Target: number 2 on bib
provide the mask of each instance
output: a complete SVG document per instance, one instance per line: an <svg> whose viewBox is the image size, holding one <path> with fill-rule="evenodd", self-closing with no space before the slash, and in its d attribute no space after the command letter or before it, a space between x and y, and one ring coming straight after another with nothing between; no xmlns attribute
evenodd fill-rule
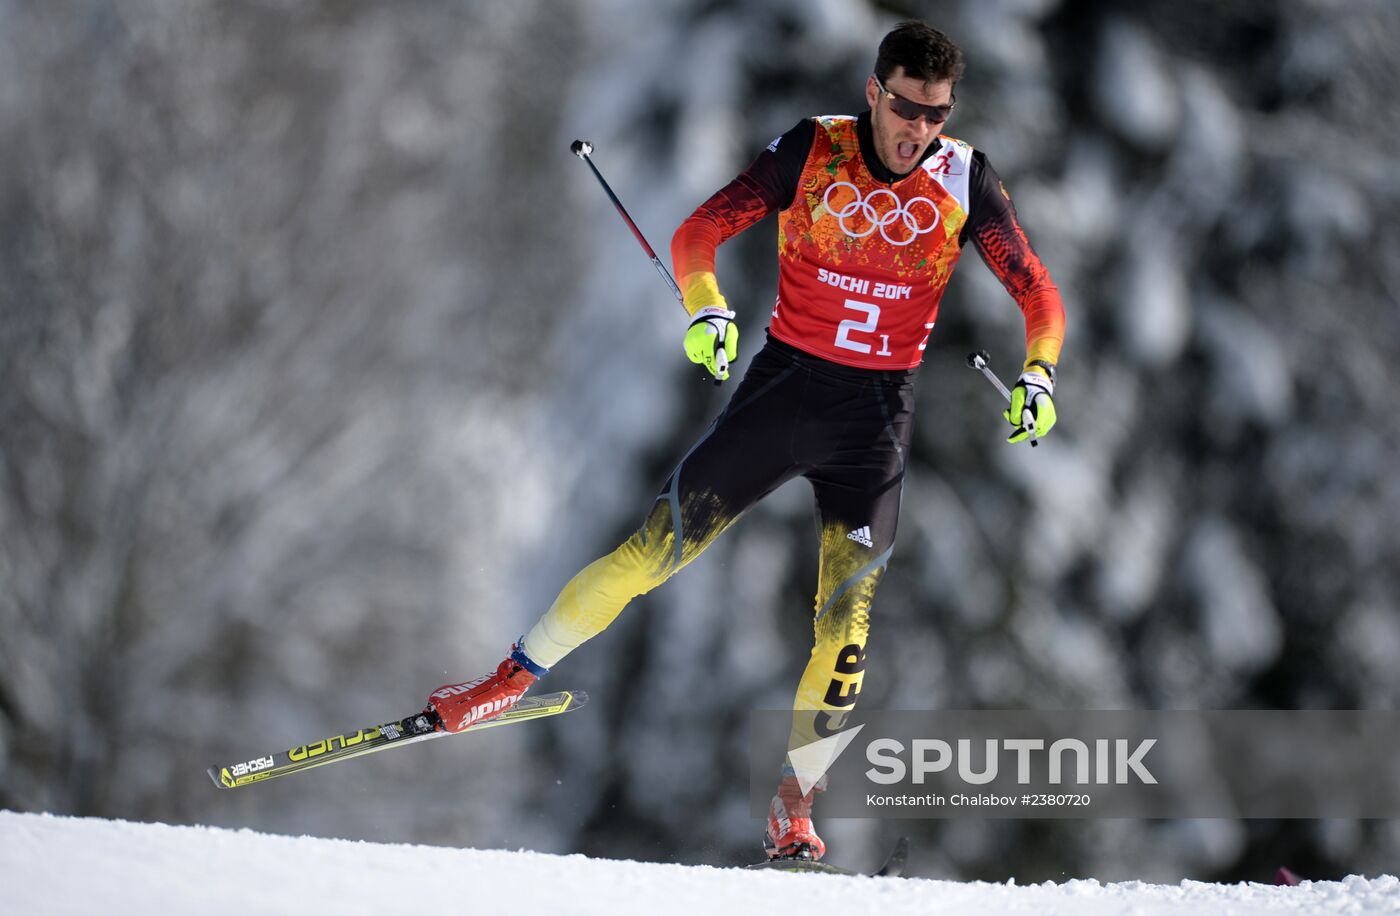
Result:
<svg viewBox="0 0 1400 916"><path fill-rule="evenodd" d="M838 326L834 343L836 347L844 348L863 354L871 354L872 345L851 338L851 333L875 334L880 315L880 307L875 304L846 299L843 308L859 312L865 315L865 320L849 319L842 320ZM892 355L888 345L888 335L881 333L882 348L874 355L881 356L888 356Z"/></svg>

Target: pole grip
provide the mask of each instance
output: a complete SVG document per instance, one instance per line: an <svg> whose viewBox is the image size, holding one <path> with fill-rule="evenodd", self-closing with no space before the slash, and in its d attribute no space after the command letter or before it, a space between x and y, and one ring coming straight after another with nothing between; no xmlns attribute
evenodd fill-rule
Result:
<svg viewBox="0 0 1400 916"><path fill-rule="evenodd" d="M571 144L571 152L587 163L594 176L607 195L613 205L649 258L658 273L666 283L678 303L685 309L683 293L673 277L652 248L637 225L592 160L593 145L588 141L578 139ZM721 341L717 354L717 364L723 372L727 372L728 366L727 356ZM717 386L721 385L722 379L716 377L713 383Z"/></svg>
<svg viewBox="0 0 1400 916"><path fill-rule="evenodd" d="M1011 394L998 377L991 369L989 363L989 356L986 350L979 350L968 355L966 362L969 367L980 371L984 376L1001 394L1008 404L1011 400ZM1022 410L1021 421L1021 428L1027 432L1031 447L1038 447L1038 440L1035 429L1034 416L1030 408L1026 407Z"/></svg>

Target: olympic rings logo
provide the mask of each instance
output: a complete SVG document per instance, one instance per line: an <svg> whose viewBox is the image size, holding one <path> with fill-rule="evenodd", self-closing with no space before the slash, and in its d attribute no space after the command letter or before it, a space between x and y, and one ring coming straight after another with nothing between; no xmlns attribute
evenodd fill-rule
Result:
<svg viewBox="0 0 1400 916"><path fill-rule="evenodd" d="M828 187L823 197L823 205L827 212L836 217L843 232L853 238L865 238L878 230L883 238L892 245L903 246L910 244L919 236L933 231L939 224L939 212L937 206L925 196L913 197L905 204L892 190L877 188L863 198L858 187L850 182L838 181ZM831 208L830 199L833 192L842 187L847 188L855 195L853 200L838 210ZM918 203L926 204L931 210L931 223L922 227L911 209ZM847 219L860 213L870 225L863 231L857 232L847 225ZM902 222L909 236L901 240L892 237L886 230L896 222ZM880 215L873 202L882 195L889 196L894 208Z"/></svg>

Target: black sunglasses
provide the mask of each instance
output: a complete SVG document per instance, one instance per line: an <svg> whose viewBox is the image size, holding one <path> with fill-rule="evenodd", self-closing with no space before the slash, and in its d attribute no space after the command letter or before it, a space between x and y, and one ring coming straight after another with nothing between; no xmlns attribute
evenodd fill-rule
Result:
<svg viewBox="0 0 1400 916"><path fill-rule="evenodd" d="M912 121L922 117L932 125L937 125L946 121L956 105L956 97L952 94L950 103L946 105L924 105L905 98L887 89L877 75L872 74L880 91L890 101L890 108L896 115L905 120Z"/></svg>

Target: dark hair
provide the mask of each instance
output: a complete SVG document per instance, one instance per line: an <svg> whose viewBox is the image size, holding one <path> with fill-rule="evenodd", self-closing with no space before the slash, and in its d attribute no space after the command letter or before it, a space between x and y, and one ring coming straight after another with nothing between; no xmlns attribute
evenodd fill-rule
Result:
<svg viewBox="0 0 1400 916"><path fill-rule="evenodd" d="M927 83L932 83L947 80L955 84L963 75L965 67L963 53L945 34L920 21L903 21L884 37L879 46L874 72L882 82L888 80L896 68L902 67L905 76Z"/></svg>

